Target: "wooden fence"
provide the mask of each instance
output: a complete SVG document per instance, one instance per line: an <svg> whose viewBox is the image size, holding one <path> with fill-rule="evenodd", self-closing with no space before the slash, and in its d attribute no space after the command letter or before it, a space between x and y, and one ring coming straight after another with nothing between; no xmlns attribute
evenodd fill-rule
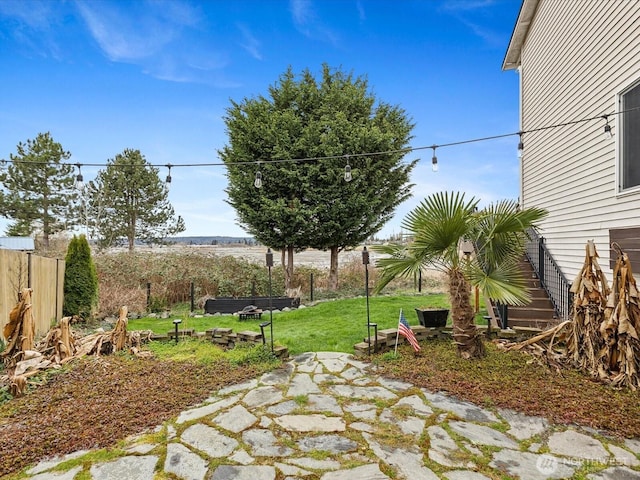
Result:
<svg viewBox="0 0 640 480"><path fill-rule="evenodd" d="M62 313L64 289L64 274L65 264L64 260L37 256L31 253L0 249L0 338L5 324L9 322L9 313L18 301L18 292L24 288L32 288L32 306L37 336L46 333L54 322L62 318Z"/></svg>

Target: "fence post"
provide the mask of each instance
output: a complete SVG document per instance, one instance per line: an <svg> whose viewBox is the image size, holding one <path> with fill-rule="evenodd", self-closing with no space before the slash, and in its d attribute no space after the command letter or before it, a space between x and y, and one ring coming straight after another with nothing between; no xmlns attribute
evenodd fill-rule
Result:
<svg viewBox="0 0 640 480"><path fill-rule="evenodd" d="M545 259L544 250L544 237L541 236L539 239L538 250L538 262L539 278L541 285L545 283L545 276L544 257Z"/></svg>
<svg viewBox="0 0 640 480"><path fill-rule="evenodd" d="M31 252L27 252L27 288L31 288L32 286L32 254Z"/></svg>
<svg viewBox="0 0 640 480"><path fill-rule="evenodd" d="M58 318L59 300L59 265L60 259L56 257L56 271L55 292L55 316L56 322L61 319Z"/></svg>
<svg viewBox="0 0 640 480"><path fill-rule="evenodd" d="M313 302L314 298L314 275L312 271L310 274L310 301Z"/></svg>
<svg viewBox="0 0 640 480"><path fill-rule="evenodd" d="M422 270L420 269L418 273L418 292L420 293L422 290Z"/></svg>
<svg viewBox="0 0 640 480"><path fill-rule="evenodd" d="M194 282L192 281L190 285L190 301L191 299L190 309L191 313L193 313L195 309L195 291Z"/></svg>
<svg viewBox="0 0 640 480"><path fill-rule="evenodd" d="M147 299L147 312L151 311L150 310L151 304L151 283L149 282L147 282L147 289L146 293Z"/></svg>

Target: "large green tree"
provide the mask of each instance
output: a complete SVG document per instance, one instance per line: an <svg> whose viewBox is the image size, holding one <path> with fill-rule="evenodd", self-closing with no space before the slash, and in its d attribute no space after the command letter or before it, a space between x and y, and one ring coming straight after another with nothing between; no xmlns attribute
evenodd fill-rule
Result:
<svg viewBox="0 0 640 480"><path fill-rule="evenodd" d="M134 250L136 240L152 243L159 243L168 236L177 234L185 230L184 221L180 216L176 216L173 208L168 199L168 189L159 176L158 169L149 164L139 150L125 149L122 153L109 160L105 169L101 170L93 181L89 182L85 190L88 226L93 234L97 236L99 245L104 247L116 244L122 239L126 239L130 251Z"/></svg>
<svg viewBox="0 0 640 480"><path fill-rule="evenodd" d="M71 157L70 153L64 150L61 144L54 141L49 132L37 134L37 138L18 143L16 154L11 153L9 161L2 160L2 164L7 168L0 171L0 182L2 186L0 193L0 215L12 220L6 234L30 236L35 233L41 233L44 246L49 246L49 236L72 227L77 223L77 193L74 189L74 166L63 162Z"/></svg>
<svg viewBox="0 0 640 480"><path fill-rule="evenodd" d="M244 99L240 103L232 101L225 118L229 142L219 153L227 167L229 203L236 209L240 225L262 243L287 252L287 280L292 275L293 252L311 247L331 251L331 287L337 286L338 254L343 249L356 246L380 230L393 213L396 207L410 195L409 175L416 162L402 162L414 126L402 108L377 100L365 79L324 65L318 79L307 69L297 78L290 67L269 90L270 95ZM263 188L256 189L253 184L259 174ZM347 164L351 173L351 181L345 179Z"/></svg>
<svg viewBox="0 0 640 480"><path fill-rule="evenodd" d="M382 269L382 275L375 291L379 291L393 279L399 276L413 277L423 267L435 267L446 273L448 279L454 339L461 357L472 358L483 356L484 351L483 344L474 324L474 311L471 305L470 286L478 286L487 298L510 304L524 305L529 298L524 277L518 263L524 252L524 243L527 231L546 215L546 211L538 208L521 209L516 202L508 200L500 201L481 210L477 209L478 199L465 200L464 194L440 192L428 197L403 220L403 227L413 239L408 245L380 245L371 248L386 255L375 264ZM467 257L461 253L461 242L466 240L476 246L474 254Z"/></svg>

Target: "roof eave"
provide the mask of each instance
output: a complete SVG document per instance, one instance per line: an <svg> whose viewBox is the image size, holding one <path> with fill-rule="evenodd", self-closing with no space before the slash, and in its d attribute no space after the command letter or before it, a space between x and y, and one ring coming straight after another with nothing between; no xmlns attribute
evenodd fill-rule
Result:
<svg viewBox="0 0 640 480"><path fill-rule="evenodd" d="M521 52L538 5L541 0L523 0L505 56L501 70L510 70L518 68L521 63Z"/></svg>

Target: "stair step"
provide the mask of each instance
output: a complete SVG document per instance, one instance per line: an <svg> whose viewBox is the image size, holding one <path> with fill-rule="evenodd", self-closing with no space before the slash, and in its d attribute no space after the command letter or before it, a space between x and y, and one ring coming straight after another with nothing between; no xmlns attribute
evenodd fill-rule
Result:
<svg viewBox="0 0 640 480"><path fill-rule="evenodd" d="M543 297L532 297L531 301L527 304L526 308L542 309L555 311L554 307L551 301L545 296ZM517 308L516 306L511 308Z"/></svg>
<svg viewBox="0 0 640 480"><path fill-rule="evenodd" d="M558 323L557 319L550 320L538 319L515 319L509 318L508 325L510 328L527 327L538 328L544 330L548 329L550 327L554 326Z"/></svg>
<svg viewBox="0 0 640 480"><path fill-rule="evenodd" d="M555 315L555 310L552 308L534 308L528 305L524 307L518 307L510 306L508 310L508 318L518 318L533 319L537 318L546 319L553 319Z"/></svg>

